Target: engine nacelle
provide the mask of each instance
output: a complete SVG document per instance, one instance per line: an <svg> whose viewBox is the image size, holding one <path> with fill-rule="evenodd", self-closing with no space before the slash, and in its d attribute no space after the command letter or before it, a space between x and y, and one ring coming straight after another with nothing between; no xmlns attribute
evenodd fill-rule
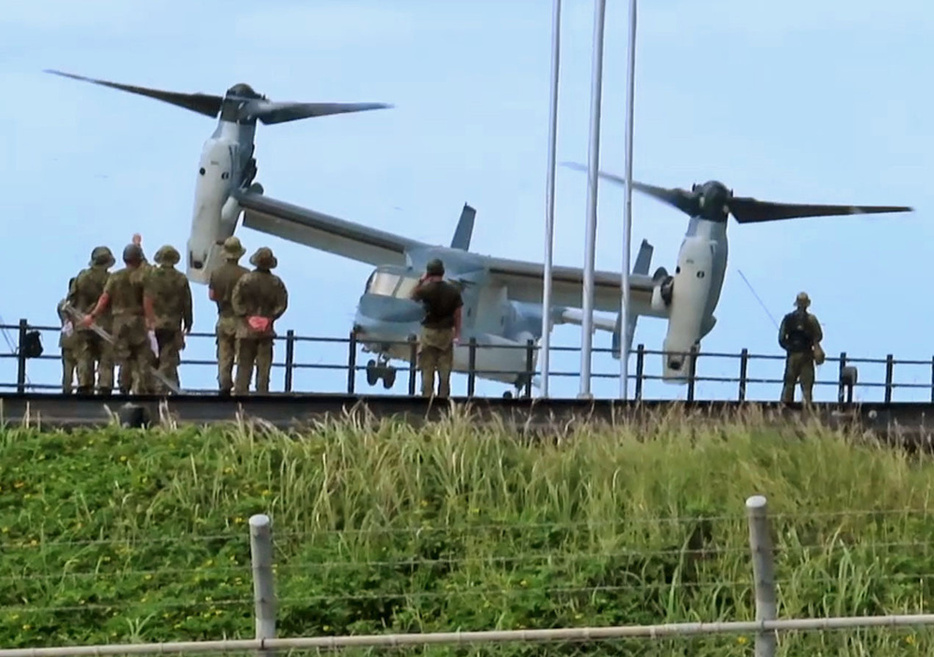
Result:
<svg viewBox="0 0 934 657"><path fill-rule="evenodd" d="M670 291L668 329L663 345L663 381L682 384L688 379L692 366L690 353L693 346L697 344L705 331L704 314L710 291L711 274L713 262L713 252L709 241L699 237L689 237L684 242L679 254L678 265L675 275L668 285ZM656 289L653 295L653 306L657 294L661 302L665 303L666 278Z"/></svg>

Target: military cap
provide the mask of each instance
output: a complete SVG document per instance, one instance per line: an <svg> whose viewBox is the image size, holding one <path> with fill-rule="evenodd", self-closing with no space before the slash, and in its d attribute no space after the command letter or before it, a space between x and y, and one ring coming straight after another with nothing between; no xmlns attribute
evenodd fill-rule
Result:
<svg viewBox="0 0 934 657"><path fill-rule="evenodd" d="M231 236L222 243L222 250L225 256L230 259L238 259L245 254L246 250L242 245L238 237L234 236Z"/></svg>
<svg viewBox="0 0 934 657"><path fill-rule="evenodd" d="M114 257L110 249L106 246L98 246L93 249L91 254L90 265L95 265L109 267L113 266L115 263Z"/></svg>
<svg viewBox="0 0 934 657"><path fill-rule="evenodd" d="M436 258L428 262L426 268L426 273L432 276L443 276L445 272L444 266L441 260Z"/></svg>
<svg viewBox="0 0 934 657"><path fill-rule="evenodd" d="M163 264L163 263L173 265L178 263L180 259L180 254L172 245L164 245L154 254L154 260L156 263Z"/></svg>
<svg viewBox="0 0 934 657"><path fill-rule="evenodd" d="M124 248L123 253L123 261L127 263L132 262L142 262L144 258L142 249L139 245L131 243Z"/></svg>
<svg viewBox="0 0 934 657"><path fill-rule="evenodd" d="M806 307L810 305L810 301L809 297L806 292L801 291L796 297L795 305L801 307Z"/></svg>
<svg viewBox="0 0 934 657"><path fill-rule="evenodd" d="M278 262L271 249L267 247L260 247L251 257L249 261L251 265L259 268L271 270L277 267Z"/></svg>

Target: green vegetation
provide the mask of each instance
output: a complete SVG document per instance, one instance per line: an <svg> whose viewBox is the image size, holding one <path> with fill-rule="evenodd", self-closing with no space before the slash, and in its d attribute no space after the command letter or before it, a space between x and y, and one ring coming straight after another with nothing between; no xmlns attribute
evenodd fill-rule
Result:
<svg viewBox="0 0 934 657"><path fill-rule="evenodd" d="M253 637L248 517L256 512L273 517L280 636L532 628L754 619L754 600L744 501L758 492L768 497L778 555L780 617L927 612L932 594L934 523L925 514L934 485L932 460L871 445L814 425L777 428L754 416L721 427L709 421L669 415L639 427L570 432L559 440L521 439L507 429L479 428L460 418L418 429L389 422L328 424L294 436L248 424L221 428L130 431L115 429L58 433L11 427L0 431L0 648ZM406 654L542 654L751 655L752 637L724 636L668 640L635 639L587 644L501 644L497 646L392 650ZM907 629L785 634L779 639L781 655L934 655L932 631Z"/></svg>

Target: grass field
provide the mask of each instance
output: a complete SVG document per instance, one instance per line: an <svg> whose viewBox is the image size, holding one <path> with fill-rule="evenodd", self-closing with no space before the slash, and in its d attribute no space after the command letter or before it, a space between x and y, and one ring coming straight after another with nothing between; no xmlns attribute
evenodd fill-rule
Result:
<svg viewBox="0 0 934 657"><path fill-rule="evenodd" d="M460 418L419 430L387 422L371 426L350 422L322 426L298 436L246 425L211 429L42 433L26 428L0 429L0 648L79 644L253 637L252 592L247 519L256 512L273 517L280 636L533 628L755 618L744 502L753 493L768 496L777 550L780 617L908 613L931 610L934 522L926 513L934 484L931 460L848 440L816 425L777 429L752 416L721 426L671 415L644 426L567 434L561 441L532 442L503 430L479 429ZM751 655L752 637L721 636L672 640L633 639L584 645L539 644L371 651L375 654L488 654ZM934 632L922 629L786 634L780 640L781 655L934 655Z"/></svg>

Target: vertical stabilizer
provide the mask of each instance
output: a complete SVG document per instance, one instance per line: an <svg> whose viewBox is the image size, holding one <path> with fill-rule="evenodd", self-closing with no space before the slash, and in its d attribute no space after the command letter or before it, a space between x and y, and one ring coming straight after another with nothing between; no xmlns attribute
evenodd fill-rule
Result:
<svg viewBox="0 0 934 657"><path fill-rule="evenodd" d="M654 248L647 240L643 239L632 270L632 274L639 275L648 275L651 264ZM621 313L617 316L616 325L612 337L612 355L614 359L619 359L621 355ZM630 313L627 318L626 337L626 347L628 351L631 347L632 340L634 336L638 318L637 314Z"/></svg>
<svg viewBox="0 0 934 657"><path fill-rule="evenodd" d="M476 213L476 209L465 203L456 229L451 244L450 248L465 251L469 250Z"/></svg>

